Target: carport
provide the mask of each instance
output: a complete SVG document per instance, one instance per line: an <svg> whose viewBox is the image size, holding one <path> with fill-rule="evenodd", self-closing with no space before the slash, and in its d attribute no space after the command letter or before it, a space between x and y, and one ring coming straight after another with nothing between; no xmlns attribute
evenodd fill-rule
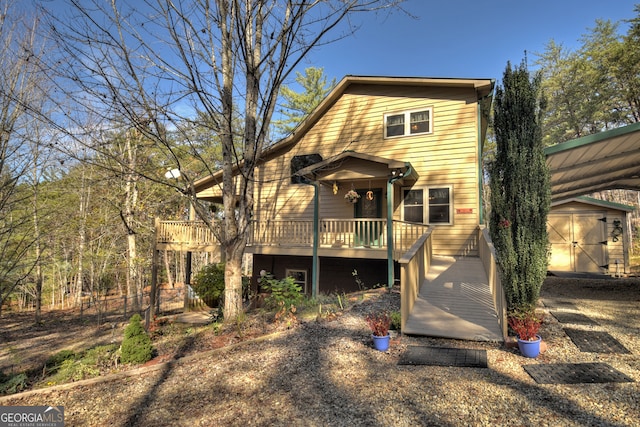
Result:
<svg viewBox="0 0 640 427"><path fill-rule="evenodd" d="M640 123L587 136L549 147L545 151L551 175L552 210L549 216L548 225L552 247L550 268L562 271L620 273L621 264L626 273L629 266L628 250L631 245L631 228L627 222L629 207L580 197L584 195L604 190L623 189L640 191Z"/></svg>
<svg viewBox="0 0 640 427"><path fill-rule="evenodd" d="M548 164L551 174L551 185L552 201L559 201L603 190L624 189L640 191L640 122L635 124L579 138L552 146L545 149Z"/></svg>

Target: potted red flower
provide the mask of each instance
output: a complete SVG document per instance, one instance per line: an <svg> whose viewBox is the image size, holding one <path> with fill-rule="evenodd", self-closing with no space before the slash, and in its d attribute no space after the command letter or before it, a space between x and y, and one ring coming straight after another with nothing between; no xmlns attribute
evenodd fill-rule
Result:
<svg viewBox="0 0 640 427"><path fill-rule="evenodd" d="M513 312L508 316L508 321L509 327L518 335L518 346L522 356L534 358L538 356L540 352L540 348L541 338L538 334L540 328L543 320L543 315L536 313L534 309L530 309Z"/></svg>
<svg viewBox="0 0 640 427"><path fill-rule="evenodd" d="M371 330L372 332L372 338L375 349L382 351L386 351L389 347L389 339L390 341L389 331L391 320L390 314L385 311L380 313L372 313L366 316L365 321Z"/></svg>

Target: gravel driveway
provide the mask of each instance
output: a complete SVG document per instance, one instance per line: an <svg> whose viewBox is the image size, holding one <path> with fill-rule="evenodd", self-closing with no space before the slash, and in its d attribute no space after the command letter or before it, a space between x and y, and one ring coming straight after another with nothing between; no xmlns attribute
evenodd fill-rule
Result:
<svg viewBox="0 0 640 427"><path fill-rule="evenodd" d="M0 398L0 405L61 405L65 407L65 418L67 426L291 426L431 426L640 426L640 280L582 281L548 278L543 289L543 300L570 299L581 313L598 323L588 328L609 332L629 350L631 354L582 353L563 331L563 326L551 314L546 316L541 333L549 349L536 359L525 359L517 351L496 343L482 343L401 336L396 339L387 353L372 349L363 316L371 310L399 307L399 294L389 293L356 305L332 322L303 321L292 329L221 349L192 354L171 362L98 379ZM538 384L522 369L525 364L572 363L577 362L604 362L634 380L629 382L594 384ZM398 359L407 346L417 344L487 350L488 369L473 368L397 365Z"/></svg>

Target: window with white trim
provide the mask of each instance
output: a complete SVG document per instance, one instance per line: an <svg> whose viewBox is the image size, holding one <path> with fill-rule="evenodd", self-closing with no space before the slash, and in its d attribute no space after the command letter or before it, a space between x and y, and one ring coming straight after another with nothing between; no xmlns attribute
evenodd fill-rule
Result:
<svg viewBox="0 0 640 427"><path fill-rule="evenodd" d="M292 277L295 283L301 286L303 293L307 294L307 270L293 269L286 269L285 272L286 277Z"/></svg>
<svg viewBox="0 0 640 427"><path fill-rule="evenodd" d="M407 188L403 189L402 221L421 223L432 225L438 224L443 225L450 225L453 223L452 210L452 186L432 186L434 187L414 188Z"/></svg>
<svg viewBox="0 0 640 427"><path fill-rule="evenodd" d="M384 115L384 137L389 138L421 134L431 133L431 123L432 109L430 108L425 109L387 114Z"/></svg>

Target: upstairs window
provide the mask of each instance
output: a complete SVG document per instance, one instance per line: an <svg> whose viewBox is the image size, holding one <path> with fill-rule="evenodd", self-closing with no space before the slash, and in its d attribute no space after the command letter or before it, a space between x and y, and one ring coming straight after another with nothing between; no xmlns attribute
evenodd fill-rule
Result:
<svg viewBox="0 0 640 427"><path fill-rule="evenodd" d="M384 116L384 126L385 138L431 133L431 115L432 111L429 107L428 109L398 113L386 114Z"/></svg>

